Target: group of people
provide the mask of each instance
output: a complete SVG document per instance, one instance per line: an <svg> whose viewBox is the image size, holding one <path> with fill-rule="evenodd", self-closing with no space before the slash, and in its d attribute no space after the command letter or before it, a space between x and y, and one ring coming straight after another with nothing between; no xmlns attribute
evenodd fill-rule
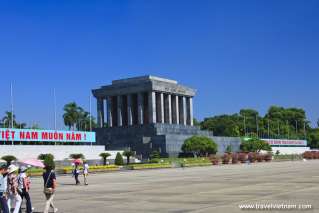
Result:
<svg viewBox="0 0 319 213"><path fill-rule="evenodd" d="M80 169L80 163L74 163L73 166L74 166L73 169L72 174L75 179L75 181L76 185L80 185L79 176L81 172ZM83 170L84 184L87 185L88 185L88 181L87 179L89 171L89 166L87 162L83 162Z"/></svg>
<svg viewBox="0 0 319 213"><path fill-rule="evenodd" d="M26 213L31 213L34 209L32 206L31 200L29 192L31 184L30 178L28 177L27 172L28 167L23 166L19 167L12 165L0 164L0 204L2 213L10 213L13 206L13 213L17 213L21 212L21 207L23 199L27 200L26 201ZM50 206L54 212L57 212L58 210L53 203L54 194L57 186L55 173L53 169L49 167L45 167L45 170L43 174L44 186L44 190L43 190L46 200L44 209L44 213L48 213ZM16 174L18 170L18 175Z"/></svg>

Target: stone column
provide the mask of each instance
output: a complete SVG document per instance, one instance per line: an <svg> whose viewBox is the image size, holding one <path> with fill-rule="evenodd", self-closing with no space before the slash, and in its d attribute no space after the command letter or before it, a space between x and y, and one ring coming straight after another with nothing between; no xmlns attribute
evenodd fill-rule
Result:
<svg viewBox="0 0 319 213"><path fill-rule="evenodd" d="M127 113L128 119L127 117L128 121L128 126L132 126L133 124L133 119L132 115L133 117L132 110L133 110L132 107L132 96L133 95L129 94L127 96Z"/></svg>
<svg viewBox="0 0 319 213"><path fill-rule="evenodd" d="M158 94L160 95L160 104L159 102L160 106L160 116L159 121L162 123L164 123L164 94L162 93Z"/></svg>
<svg viewBox="0 0 319 213"><path fill-rule="evenodd" d="M118 126L122 126L123 125L123 121L122 117L123 119L122 103L123 102L122 100L122 96L117 96L117 124Z"/></svg>
<svg viewBox="0 0 319 213"><path fill-rule="evenodd" d="M138 93L138 123L139 125L143 125L144 118L143 114L144 116L144 98L143 93Z"/></svg>
<svg viewBox="0 0 319 213"><path fill-rule="evenodd" d="M107 98L107 116L108 126L111 127L113 126L113 121L112 116L113 118L112 113L112 98L113 97L109 96Z"/></svg>
<svg viewBox="0 0 319 213"><path fill-rule="evenodd" d="M189 125L193 126L193 102L192 97L189 97L188 101L189 103L188 102L189 108L189 118L190 122Z"/></svg>
<svg viewBox="0 0 319 213"><path fill-rule="evenodd" d="M148 104L149 108L148 112L149 114L149 122L150 124L155 123L156 123L156 93L154 91L150 91L152 92L149 92L148 97Z"/></svg>
<svg viewBox="0 0 319 213"><path fill-rule="evenodd" d="M172 124L172 108L171 95L169 94L165 96L164 101L165 117L165 122L170 123L168 124Z"/></svg>
<svg viewBox="0 0 319 213"><path fill-rule="evenodd" d="M97 98L97 122L99 127L102 128L104 123L104 102L103 98Z"/></svg>
<svg viewBox="0 0 319 213"><path fill-rule="evenodd" d="M187 123L187 111L186 98L184 95L182 98L183 102L182 100L183 106L183 118L184 116L183 121L183 125L186 125Z"/></svg>
<svg viewBox="0 0 319 213"><path fill-rule="evenodd" d="M175 110L176 116L175 114L176 118L176 124L179 124L179 104L178 95L176 95L175 98Z"/></svg>

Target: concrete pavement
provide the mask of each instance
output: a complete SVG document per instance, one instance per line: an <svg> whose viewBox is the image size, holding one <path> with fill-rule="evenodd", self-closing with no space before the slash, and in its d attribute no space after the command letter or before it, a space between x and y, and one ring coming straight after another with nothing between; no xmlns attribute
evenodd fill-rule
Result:
<svg viewBox="0 0 319 213"><path fill-rule="evenodd" d="M92 213L109 212L212 212L247 212L239 208L239 204L311 204L313 209L305 211L299 209L288 212L319 212L319 160L303 162L280 162L247 164L243 165L212 166L206 167L166 169L120 172L97 174L89 175L89 186L75 186L71 176L58 176L59 187L55 197L55 203L61 213L70 213L75 212L80 213L88 212ZM41 178L33 178L31 193L35 212L42 212L44 204L43 187L43 182ZM250 210L248 212L263 212L255 210ZM270 212L284 212L277 210L273 210Z"/></svg>

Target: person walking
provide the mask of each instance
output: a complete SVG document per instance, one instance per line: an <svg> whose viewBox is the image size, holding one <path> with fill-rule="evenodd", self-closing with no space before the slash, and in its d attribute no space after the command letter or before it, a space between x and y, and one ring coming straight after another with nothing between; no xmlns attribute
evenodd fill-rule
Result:
<svg viewBox="0 0 319 213"><path fill-rule="evenodd" d="M32 213L32 208L31 199L29 194L30 186L30 180L26 173L27 169L27 167L23 166L19 168L18 183L18 190L20 195L23 201L24 197L26 200L26 213Z"/></svg>
<svg viewBox="0 0 319 213"><path fill-rule="evenodd" d="M8 209L11 210L11 206L12 202L14 205L14 209L13 213L19 213L21 204L22 203L22 199L18 192L18 185L17 176L15 173L18 169L18 167L14 165L10 165L8 168L8 199L7 203L8 205Z"/></svg>
<svg viewBox="0 0 319 213"><path fill-rule="evenodd" d="M51 206L51 209L52 207L54 213L55 213L59 210L54 206L53 201L56 189L57 184L56 181L56 176L54 171L52 167L48 166L45 167L45 171L43 174L44 188L44 192L46 200L44 211L44 213L48 213Z"/></svg>
<svg viewBox="0 0 319 213"><path fill-rule="evenodd" d="M87 177L89 172L89 166L87 162L85 161L83 165L83 171L84 181L85 185L88 185Z"/></svg>
<svg viewBox="0 0 319 213"><path fill-rule="evenodd" d="M5 164L1 164L0 167L0 204L2 212L3 213L10 213L9 210L7 203L7 165Z"/></svg>
<svg viewBox="0 0 319 213"><path fill-rule="evenodd" d="M80 172L79 168L79 164L75 163L74 166L73 175L75 179L76 185L80 185L80 182L78 178Z"/></svg>

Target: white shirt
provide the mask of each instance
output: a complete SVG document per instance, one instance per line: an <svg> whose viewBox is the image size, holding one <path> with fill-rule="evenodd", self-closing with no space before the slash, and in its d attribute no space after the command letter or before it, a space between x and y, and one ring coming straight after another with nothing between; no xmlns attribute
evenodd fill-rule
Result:
<svg viewBox="0 0 319 213"><path fill-rule="evenodd" d="M89 165L87 163L85 164L84 164L83 168L83 172L84 174L88 174Z"/></svg>
<svg viewBox="0 0 319 213"><path fill-rule="evenodd" d="M18 175L18 189L22 190L23 188L24 190L24 178L26 178L27 177L25 172L21 173Z"/></svg>

